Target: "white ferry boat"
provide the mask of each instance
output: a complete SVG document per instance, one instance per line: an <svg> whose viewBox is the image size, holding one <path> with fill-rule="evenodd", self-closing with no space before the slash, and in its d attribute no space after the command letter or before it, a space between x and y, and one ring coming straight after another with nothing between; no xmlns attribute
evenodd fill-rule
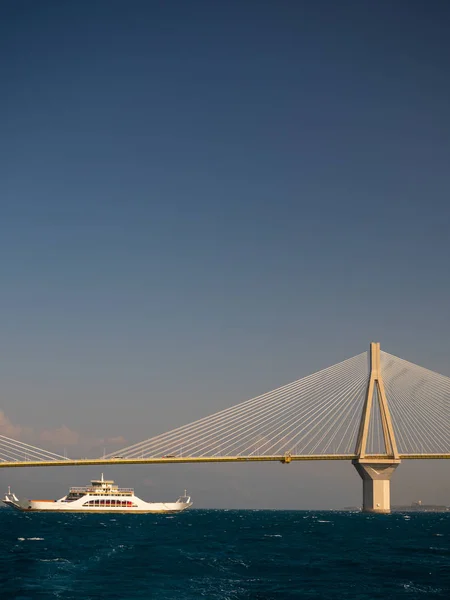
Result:
<svg viewBox="0 0 450 600"><path fill-rule="evenodd" d="M83 512L111 513L163 513L180 512L192 506L191 498L187 495L185 490L184 495L180 496L176 502L168 503L146 502L135 496L133 488L120 488L111 480L105 480L102 473L101 479L91 481L91 486L79 487L71 487L68 494L58 500L19 500L13 492L9 489L3 500L6 505L21 511Z"/></svg>

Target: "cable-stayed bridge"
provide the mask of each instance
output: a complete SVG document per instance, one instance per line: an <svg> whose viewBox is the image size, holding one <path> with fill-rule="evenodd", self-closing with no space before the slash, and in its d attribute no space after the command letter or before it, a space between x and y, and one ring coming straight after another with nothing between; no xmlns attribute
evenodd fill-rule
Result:
<svg viewBox="0 0 450 600"><path fill-rule="evenodd" d="M402 459L450 459L450 379L380 350L379 344L371 343L370 354L366 352L291 383L194 422L96 459L71 459L0 435L0 467L11 467L112 464L176 463L278 461L285 463L303 460L351 460L363 480L363 504L365 511L386 512L390 509L389 479Z"/></svg>

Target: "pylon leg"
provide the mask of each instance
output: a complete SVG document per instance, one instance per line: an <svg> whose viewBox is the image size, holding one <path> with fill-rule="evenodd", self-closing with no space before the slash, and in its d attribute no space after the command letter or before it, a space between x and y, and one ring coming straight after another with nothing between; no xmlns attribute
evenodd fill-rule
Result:
<svg viewBox="0 0 450 600"><path fill-rule="evenodd" d="M366 459L365 461L354 460L353 464L361 477L363 481L363 512L378 513L390 513L390 478L401 461L393 459L386 461L375 460L371 461Z"/></svg>

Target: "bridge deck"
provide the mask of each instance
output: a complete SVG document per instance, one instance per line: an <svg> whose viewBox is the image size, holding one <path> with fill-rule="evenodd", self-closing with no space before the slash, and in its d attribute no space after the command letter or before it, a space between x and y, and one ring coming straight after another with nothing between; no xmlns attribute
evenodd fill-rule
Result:
<svg viewBox="0 0 450 600"><path fill-rule="evenodd" d="M322 455L284 455L262 456L190 457L152 458L112 459L108 458L90 459L73 459L46 461L20 461L4 462L0 461L0 468L36 467L49 466L76 466L99 465L143 464L194 463L203 463L258 462L275 462L288 463L296 461L308 461L312 460L319 461L355 460L358 457L354 454L324 454ZM450 459L450 453L445 454L400 454L400 460L445 459ZM385 460L390 457L384 455L368 455L367 458L372 460L375 459Z"/></svg>

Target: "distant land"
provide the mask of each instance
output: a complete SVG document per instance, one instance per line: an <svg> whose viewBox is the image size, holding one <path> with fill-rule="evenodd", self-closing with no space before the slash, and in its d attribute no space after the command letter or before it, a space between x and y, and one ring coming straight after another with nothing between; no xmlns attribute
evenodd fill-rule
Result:
<svg viewBox="0 0 450 600"><path fill-rule="evenodd" d="M450 512L450 507L443 505L423 504L420 500L416 502L413 502L409 505L391 505L391 512ZM356 506L348 506L343 508L343 510L350 511L360 511L362 507Z"/></svg>
<svg viewBox="0 0 450 600"><path fill-rule="evenodd" d="M445 512L450 511L450 507L445 506L443 505L423 504L422 501L417 501L408 506L406 505L394 505L391 507L391 511L400 512L400 511L419 512Z"/></svg>

